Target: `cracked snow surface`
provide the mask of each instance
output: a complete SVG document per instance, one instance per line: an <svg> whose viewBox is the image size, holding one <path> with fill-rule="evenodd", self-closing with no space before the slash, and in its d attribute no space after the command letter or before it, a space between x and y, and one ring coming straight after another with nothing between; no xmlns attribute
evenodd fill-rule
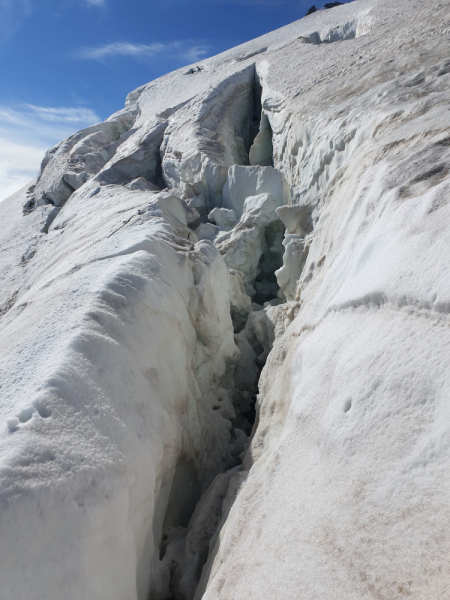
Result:
<svg viewBox="0 0 450 600"><path fill-rule="evenodd" d="M450 345L450 19L448 2L441 0L361 0L312 14L278 31L163 77L130 93L124 108L104 122L69 137L47 153L37 180L1 203L0 260L0 416L0 599L5 600L248 600L358 600L447 600L450 587L450 411L448 402Z"/></svg>

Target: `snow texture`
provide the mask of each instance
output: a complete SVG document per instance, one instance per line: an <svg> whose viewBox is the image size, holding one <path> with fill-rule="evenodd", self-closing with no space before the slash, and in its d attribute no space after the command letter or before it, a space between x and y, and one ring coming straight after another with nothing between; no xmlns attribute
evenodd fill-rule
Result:
<svg viewBox="0 0 450 600"><path fill-rule="evenodd" d="M450 419L448 402L450 345L450 118L450 14L447 0L360 0L327 10L319 10L297 22L210 59L171 73L130 93L121 112L67 139L46 154L37 180L1 203L0 258L0 417L0 600L202 600L343 600L447 600L450 587Z"/></svg>

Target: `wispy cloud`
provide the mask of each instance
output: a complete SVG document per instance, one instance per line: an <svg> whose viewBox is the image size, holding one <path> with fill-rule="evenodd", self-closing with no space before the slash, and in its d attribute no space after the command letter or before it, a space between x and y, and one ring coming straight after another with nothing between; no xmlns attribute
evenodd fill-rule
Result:
<svg viewBox="0 0 450 600"><path fill-rule="evenodd" d="M102 46L82 48L75 53L75 56L79 58L99 60L115 56L126 56L140 58L153 58L164 49L164 45L156 43L148 45L117 42Z"/></svg>
<svg viewBox="0 0 450 600"><path fill-rule="evenodd" d="M18 190L25 185L36 176L45 151L45 147L38 147L16 144L7 139L0 137L0 201L6 198Z"/></svg>
<svg viewBox="0 0 450 600"><path fill-rule="evenodd" d="M94 122L98 121L99 118L94 111L88 108L80 107L82 108L73 108L61 107L57 108L47 107L42 107L29 104L24 104L23 107L33 113L38 115L42 119L46 121L57 122L79 123Z"/></svg>
<svg viewBox="0 0 450 600"><path fill-rule="evenodd" d="M36 10L42 9L42 0L0 0L0 43L12 38L23 21L28 17ZM106 6L106 0L76 0L81 7L102 7ZM70 6L74 0L59 0L58 5L65 5Z"/></svg>
<svg viewBox="0 0 450 600"><path fill-rule="evenodd" d="M22 20L30 15L32 11L32 0L0 0L0 40L4 41L11 38L16 31Z"/></svg>
<svg viewBox="0 0 450 600"><path fill-rule="evenodd" d="M44 107L28 104L23 104L18 106L0 105L0 201L15 192L36 176L41 162L46 150L76 131L99 121L99 117L93 110L83 107Z"/></svg>
<svg viewBox="0 0 450 600"><path fill-rule="evenodd" d="M184 59L186 63L197 61L209 54L210 47L202 44L186 41L174 41L169 43L163 43L155 42L150 44L146 44L126 42L115 42L101 46L80 48L75 53L73 57L83 59L96 60L101 62L114 57L127 57L142 60L153 60L163 56L174 59Z"/></svg>

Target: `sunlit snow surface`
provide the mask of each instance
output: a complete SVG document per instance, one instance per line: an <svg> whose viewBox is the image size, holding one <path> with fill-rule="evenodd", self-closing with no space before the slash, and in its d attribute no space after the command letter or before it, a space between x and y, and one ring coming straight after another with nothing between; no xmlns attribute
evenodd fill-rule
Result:
<svg viewBox="0 0 450 600"><path fill-rule="evenodd" d="M48 155L38 181L0 204L1 427L0 432L0 600L163 600L169 597L169 577L176 598L191 600L209 549L195 600L347 600L448 599L450 584L450 370L450 207L450 7L447 1L361 0L309 17L228 52L166 76L129 95L125 111L63 143ZM234 337L232 320L248 318L254 273L275 208L286 226L284 263L276 272L286 303L251 312L245 330ZM245 335L255 335L267 362L261 375L255 427L241 469L236 460L246 436L236 425L233 384L255 384L254 353ZM235 174L248 162L259 93L263 117L249 160L264 170L252 189ZM214 225L192 232L203 212L222 206L224 185L227 213L218 213ZM273 167L285 176L275 191L265 181L273 144Z"/></svg>

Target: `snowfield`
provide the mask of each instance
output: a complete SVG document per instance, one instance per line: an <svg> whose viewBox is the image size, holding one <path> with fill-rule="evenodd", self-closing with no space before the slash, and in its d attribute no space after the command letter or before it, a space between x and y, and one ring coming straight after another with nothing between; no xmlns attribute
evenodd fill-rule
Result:
<svg viewBox="0 0 450 600"><path fill-rule="evenodd" d="M0 416L0 600L67 600L449 600L450 580L450 5L447 0L360 0L309 16L253 41L160 78L129 94L124 110L62 142L47 153L37 180L0 204Z"/></svg>

